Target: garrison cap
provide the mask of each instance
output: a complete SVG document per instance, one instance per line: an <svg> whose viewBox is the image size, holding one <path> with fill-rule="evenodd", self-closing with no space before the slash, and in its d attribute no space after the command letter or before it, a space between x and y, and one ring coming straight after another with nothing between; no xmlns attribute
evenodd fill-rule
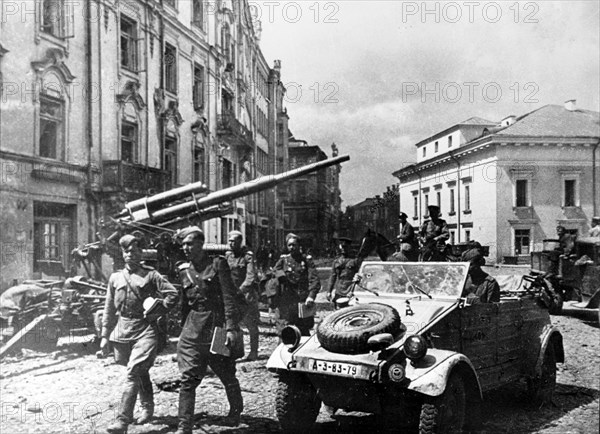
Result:
<svg viewBox="0 0 600 434"><path fill-rule="evenodd" d="M472 248L462 253L461 257L461 261L475 263L481 265L485 260L480 250L476 248Z"/></svg>
<svg viewBox="0 0 600 434"><path fill-rule="evenodd" d="M119 240L119 244L121 248L126 249L130 246L132 242L137 242L139 247L139 239L134 236L130 234L127 234L122 236Z"/></svg>
<svg viewBox="0 0 600 434"><path fill-rule="evenodd" d="M300 240L300 237L293 233L288 233L286 236L285 241L286 239L286 245L289 241L289 240L293 238L297 240Z"/></svg>
<svg viewBox="0 0 600 434"><path fill-rule="evenodd" d="M203 231L197 226L190 226L185 228L178 230L177 235L177 239L181 242L189 235L196 233L200 234L203 241L205 240L205 236Z"/></svg>
<svg viewBox="0 0 600 434"><path fill-rule="evenodd" d="M229 241L235 238L239 237L243 238L243 233L237 230L232 230L234 231L230 231L228 235L228 239Z"/></svg>

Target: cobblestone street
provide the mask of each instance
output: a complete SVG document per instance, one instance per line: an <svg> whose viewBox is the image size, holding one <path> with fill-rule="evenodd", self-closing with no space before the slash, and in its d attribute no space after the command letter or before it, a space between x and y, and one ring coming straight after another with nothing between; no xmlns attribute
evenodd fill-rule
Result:
<svg viewBox="0 0 600 434"><path fill-rule="evenodd" d="M84 343L87 337L69 339L62 337L58 351L47 355L28 353L19 358L8 358L2 362L1 380L1 432L6 433L103 433L115 415L124 369L112 363L112 359L96 359L94 348ZM598 433L600 344L598 325L587 319L555 315L552 322L560 328L564 338L566 363L559 367L553 406L536 409L530 407L526 401L524 387L512 387L498 391L485 398L483 433ZM198 390L196 407L197 423L194 433L222 432L255 433L279 432L273 401L277 380L265 367L266 359L277 343L274 328L264 325L261 329L260 360L253 362L238 362L238 373L245 402L245 409L240 427L234 429L218 425L228 410L224 389L218 379L211 374L206 377ZM130 433L167 433L176 431L177 397L179 377L174 356L175 342L166 353L159 356L151 374L154 384L157 404L155 420L151 424L130 426ZM319 433L340 432L377 432L376 420L373 415L339 412L333 420L322 410L313 431Z"/></svg>

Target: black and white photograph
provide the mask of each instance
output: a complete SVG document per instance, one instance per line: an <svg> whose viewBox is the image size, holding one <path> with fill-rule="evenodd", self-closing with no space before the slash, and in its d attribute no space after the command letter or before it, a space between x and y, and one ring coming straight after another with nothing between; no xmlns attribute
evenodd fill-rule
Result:
<svg viewBox="0 0 600 434"><path fill-rule="evenodd" d="M0 432L8 434L391 433L446 434L597 434L600 430L600 0L405 1L401 0L0 0Z"/></svg>

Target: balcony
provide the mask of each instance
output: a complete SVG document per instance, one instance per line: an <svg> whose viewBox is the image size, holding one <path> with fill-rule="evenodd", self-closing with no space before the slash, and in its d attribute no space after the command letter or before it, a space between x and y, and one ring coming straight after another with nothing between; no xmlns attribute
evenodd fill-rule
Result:
<svg viewBox="0 0 600 434"><path fill-rule="evenodd" d="M251 131L249 130L236 119L234 113L222 113L224 114L218 115L217 134L225 140L229 144L233 146L250 148L247 150L254 150L254 142Z"/></svg>
<svg viewBox="0 0 600 434"><path fill-rule="evenodd" d="M170 174L166 171L137 164L115 160L103 161L103 181L102 190L105 192L119 192L121 191L143 195L152 194L163 191L170 187L169 183L171 178Z"/></svg>

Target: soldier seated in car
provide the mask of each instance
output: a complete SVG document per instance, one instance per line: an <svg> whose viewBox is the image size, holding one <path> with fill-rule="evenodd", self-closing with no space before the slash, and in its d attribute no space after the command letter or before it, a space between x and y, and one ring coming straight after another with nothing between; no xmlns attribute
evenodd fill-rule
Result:
<svg viewBox="0 0 600 434"><path fill-rule="evenodd" d="M462 253L461 262L470 262L467 280L461 297L466 297L468 303L472 304L498 302L500 301L500 289L499 285L495 279L487 273L482 270L481 266L485 264L485 260L479 249L475 248Z"/></svg>

